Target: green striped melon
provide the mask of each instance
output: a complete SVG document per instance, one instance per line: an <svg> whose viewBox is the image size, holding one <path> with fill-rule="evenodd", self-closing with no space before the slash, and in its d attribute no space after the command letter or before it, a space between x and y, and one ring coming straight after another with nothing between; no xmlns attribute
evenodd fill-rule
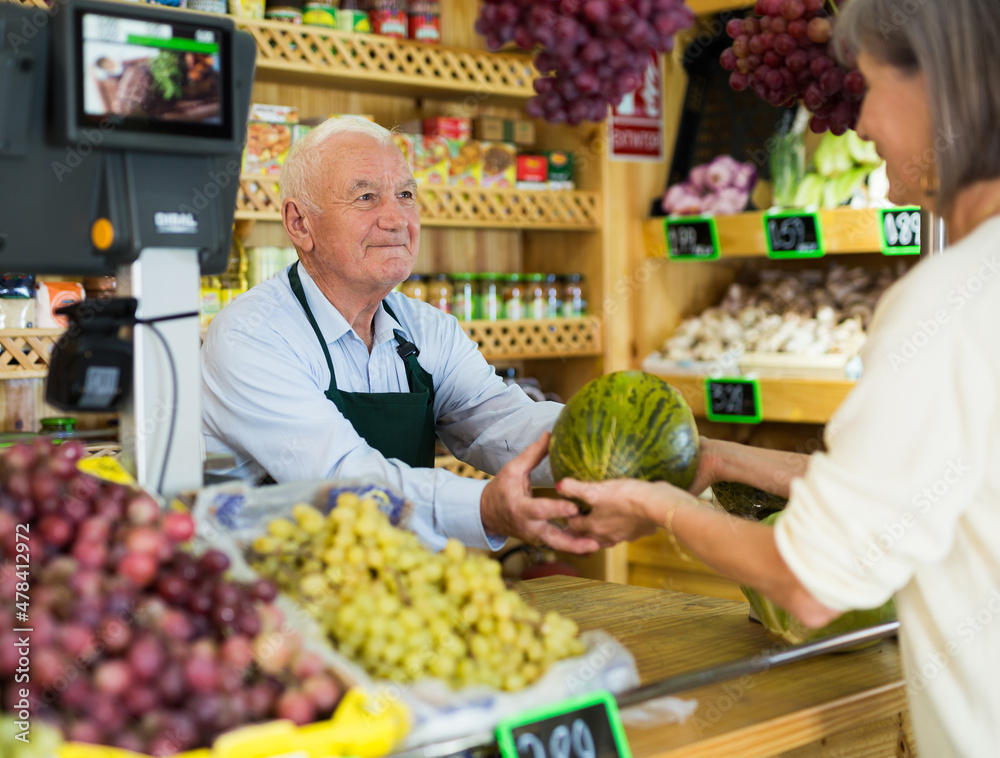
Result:
<svg viewBox="0 0 1000 758"><path fill-rule="evenodd" d="M656 376L640 371L621 371L602 376L590 382L571 398L559 415L552 431L549 455L555 481L568 477L584 481L601 481L620 478L636 478L651 481L666 481L686 490L692 483L697 470L699 454L699 438L693 414L678 390Z"/></svg>

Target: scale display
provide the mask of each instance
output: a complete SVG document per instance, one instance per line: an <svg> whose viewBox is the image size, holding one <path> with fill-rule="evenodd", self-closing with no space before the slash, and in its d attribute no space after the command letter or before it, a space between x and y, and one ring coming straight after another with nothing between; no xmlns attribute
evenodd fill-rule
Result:
<svg viewBox="0 0 1000 758"><path fill-rule="evenodd" d="M80 126L108 125L133 131L177 134L228 139L232 134L227 97L229 76L226 33L221 29L186 22L133 18L83 10L78 16L77 121Z"/></svg>

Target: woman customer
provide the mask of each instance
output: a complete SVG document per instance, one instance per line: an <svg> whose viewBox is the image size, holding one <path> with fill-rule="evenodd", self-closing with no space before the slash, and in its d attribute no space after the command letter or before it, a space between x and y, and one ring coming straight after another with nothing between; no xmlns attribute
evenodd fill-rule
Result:
<svg viewBox="0 0 1000 758"><path fill-rule="evenodd" d="M811 626L821 626L848 609L877 607L894 595L901 623L901 650L918 750L924 756L1000 757L1000 274L1000 3L995 0L850 0L836 24L839 42L855 52L869 86L857 128L886 159L894 196L935 208L946 221L951 245L943 255L922 261L887 293L879 305L863 355L865 374L826 428L827 452L807 457L705 439L694 493L719 480L741 481L791 498L775 529L716 512L670 484L623 480L597 484L563 481L559 491L591 503L591 513L572 519L571 530L609 544L665 527L698 558L727 576L754 587Z"/></svg>

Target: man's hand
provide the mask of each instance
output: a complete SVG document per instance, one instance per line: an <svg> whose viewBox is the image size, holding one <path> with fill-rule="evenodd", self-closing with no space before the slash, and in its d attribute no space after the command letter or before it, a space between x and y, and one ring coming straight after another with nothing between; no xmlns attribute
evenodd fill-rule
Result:
<svg viewBox="0 0 1000 758"><path fill-rule="evenodd" d="M481 518L484 527L488 532L517 538L535 546L546 545L556 550L579 554L595 552L601 547L595 539L573 536L548 522L552 519L573 517L578 514L577 506L566 500L531 497L530 473L547 455L549 434L545 433L541 438L504 466L484 489L481 499Z"/></svg>

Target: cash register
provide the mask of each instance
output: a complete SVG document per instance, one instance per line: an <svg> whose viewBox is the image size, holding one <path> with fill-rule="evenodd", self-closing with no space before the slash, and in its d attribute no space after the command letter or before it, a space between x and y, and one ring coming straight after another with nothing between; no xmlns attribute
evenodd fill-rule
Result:
<svg viewBox="0 0 1000 758"><path fill-rule="evenodd" d="M228 262L242 151L253 82L256 47L251 35L237 30L229 18L152 6L95 0L59 0L46 9L0 1L0 271L66 275L117 275L119 298L70 306L70 325L53 352L46 392L47 401L61 408L82 411L120 410L122 460L138 481L166 496L203 485L200 419L199 306L200 275L223 272Z"/></svg>

